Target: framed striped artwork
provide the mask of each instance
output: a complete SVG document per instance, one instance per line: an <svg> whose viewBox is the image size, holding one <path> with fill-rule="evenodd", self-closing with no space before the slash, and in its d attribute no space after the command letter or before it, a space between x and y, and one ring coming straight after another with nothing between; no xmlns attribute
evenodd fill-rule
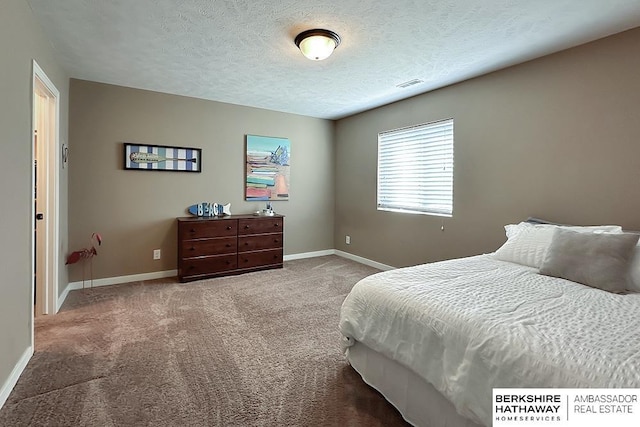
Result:
<svg viewBox="0 0 640 427"><path fill-rule="evenodd" d="M143 170L193 172L201 173L202 161L202 149L196 148L164 146L162 145L150 145L135 143L124 143L124 169L129 170Z"/></svg>

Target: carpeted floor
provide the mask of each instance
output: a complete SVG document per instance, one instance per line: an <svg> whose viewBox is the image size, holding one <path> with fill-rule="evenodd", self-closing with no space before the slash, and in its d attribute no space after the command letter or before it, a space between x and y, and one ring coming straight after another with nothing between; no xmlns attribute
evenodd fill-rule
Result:
<svg viewBox="0 0 640 427"><path fill-rule="evenodd" d="M143 282L71 292L59 314L36 320L36 352L0 413L0 426L407 426L391 405L365 384L346 362L340 346L340 335L337 328L340 305L352 286L361 278L376 272L373 268L334 256L286 262L284 269L182 284L170 279Z"/></svg>

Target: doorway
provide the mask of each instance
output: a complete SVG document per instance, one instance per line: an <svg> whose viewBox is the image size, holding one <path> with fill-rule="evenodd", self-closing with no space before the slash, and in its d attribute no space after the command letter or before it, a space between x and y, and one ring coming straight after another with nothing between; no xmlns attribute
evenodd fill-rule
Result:
<svg viewBox="0 0 640 427"><path fill-rule="evenodd" d="M58 285L58 239L59 155L59 92L34 59L33 64L33 101L32 124L32 185L33 192L32 215L33 223L32 256L33 282L32 286L34 311L34 317L57 313Z"/></svg>

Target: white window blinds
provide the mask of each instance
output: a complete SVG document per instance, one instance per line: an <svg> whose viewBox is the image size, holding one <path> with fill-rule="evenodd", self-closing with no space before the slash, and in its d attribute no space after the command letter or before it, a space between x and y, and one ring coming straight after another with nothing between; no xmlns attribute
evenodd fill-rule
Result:
<svg viewBox="0 0 640 427"><path fill-rule="evenodd" d="M381 210L448 216L452 215L453 203L453 119L439 121L380 133L378 137L378 163L377 208Z"/></svg>

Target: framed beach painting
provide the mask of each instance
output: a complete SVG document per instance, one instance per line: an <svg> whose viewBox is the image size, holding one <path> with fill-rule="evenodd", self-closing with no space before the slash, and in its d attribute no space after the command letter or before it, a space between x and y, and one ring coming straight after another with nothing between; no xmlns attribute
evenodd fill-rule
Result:
<svg viewBox="0 0 640 427"><path fill-rule="evenodd" d="M289 139L285 138L250 135L246 135L246 172L245 201L276 201L289 199L290 177L290 158L291 148Z"/></svg>
<svg viewBox="0 0 640 427"><path fill-rule="evenodd" d="M191 172L201 172L202 162L202 150L198 148L177 147L157 145L150 145L134 143L124 143L124 169Z"/></svg>

